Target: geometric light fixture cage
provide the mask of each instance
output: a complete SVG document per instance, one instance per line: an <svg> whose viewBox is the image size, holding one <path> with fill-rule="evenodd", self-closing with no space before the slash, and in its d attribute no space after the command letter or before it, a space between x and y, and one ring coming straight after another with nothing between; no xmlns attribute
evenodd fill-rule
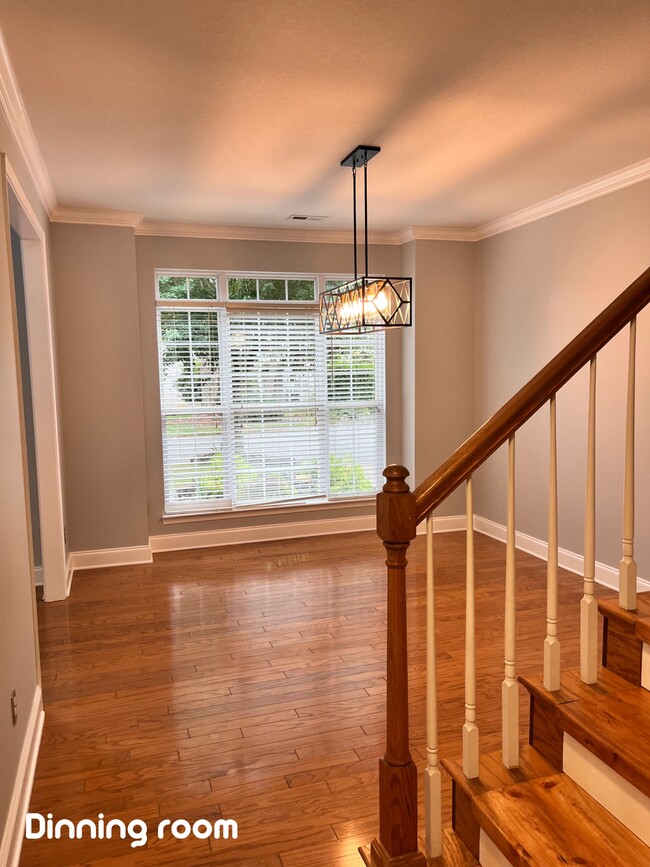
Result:
<svg viewBox="0 0 650 867"><path fill-rule="evenodd" d="M375 278L363 276L355 280L322 293L320 297L320 333L333 333L351 331L361 333L382 328L411 326L411 303L412 283L411 278Z"/></svg>
<svg viewBox="0 0 650 867"><path fill-rule="evenodd" d="M373 330L411 325L412 279L407 277L368 277L368 162L382 150L378 146L359 145L341 161L341 166L352 168L354 276L354 280L322 293L319 300L320 312L319 333L330 334L345 332L360 333ZM358 271L357 240L357 197L356 174L358 167L363 167L364 185L363 195L364 213L364 246L365 274L359 278Z"/></svg>

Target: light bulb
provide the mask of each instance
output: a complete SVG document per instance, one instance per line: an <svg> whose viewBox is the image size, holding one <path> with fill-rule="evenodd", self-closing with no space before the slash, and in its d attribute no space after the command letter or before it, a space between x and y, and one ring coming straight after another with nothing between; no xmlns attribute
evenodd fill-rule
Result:
<svg viewBox="0 0 650 867"><path fill-rule="evenodd" d="M377 294L373 300L376 308L380 312L385 310L388 306L388 299L386 294L384 290L380 290Z"/></svg>

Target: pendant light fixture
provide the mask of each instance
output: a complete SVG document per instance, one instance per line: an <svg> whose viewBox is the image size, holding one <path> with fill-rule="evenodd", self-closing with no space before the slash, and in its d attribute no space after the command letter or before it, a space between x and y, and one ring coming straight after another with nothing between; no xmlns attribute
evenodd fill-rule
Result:
<svg viewBox="0 0 650 867"><path fill-rule="evenodd" d="M368 209L367 188L368 162L380 152L380 147L360 145L341 161L341 166L352 167L354 255L354 280L322 293L320 297L320 333L363 332L379 329L411 325L411 306L412 278L370 277L368 271ZM363 167L364 183L364 276L358 276L357 234L357 193L356 174L359 167Z"/></svg>

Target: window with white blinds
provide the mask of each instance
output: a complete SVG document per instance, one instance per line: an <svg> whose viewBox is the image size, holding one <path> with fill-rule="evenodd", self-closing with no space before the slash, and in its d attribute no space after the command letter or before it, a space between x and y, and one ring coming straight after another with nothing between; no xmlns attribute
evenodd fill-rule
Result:
<svg viewBox="0 0 650 867"><path fill-rule="evenodd" d="M322 276L181 275L157 274L157 299L165 501L166 514L195 513L307 502L317 503L372 495L378 490L385 461L385 409L384 338L382 332L325 336L318 334L317 292L335 283Z"/></svg>

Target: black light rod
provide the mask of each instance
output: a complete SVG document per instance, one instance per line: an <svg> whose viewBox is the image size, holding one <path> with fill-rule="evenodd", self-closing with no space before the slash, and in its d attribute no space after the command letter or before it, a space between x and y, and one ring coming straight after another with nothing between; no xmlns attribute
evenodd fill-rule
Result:
<svg viewBox="0 0 650 867"><path fill-rule="evenodd" d="M354 238L354 260L355 282L358 278L358 249L357 226L357 201L356 178L356 167L364 166L364 241L365 263L365 276L368 277L369 265L368 242L368 207L367 184L367 163L380 152L381 148L377 146L359 145L341 161L340 166L351 167L353 171L353 216Z"/></svg>
<svg viewBox="0 0 650 867"><path fill-rule="evenodd" d="M357 244L357 203L356 180L356 166L354 163L352 175L353 179L353 211L354 255L354 268L355 282L358 278Z"/></svg>
<svg viewBox="0 0 650 867"><path fill-rule="evenodd" d="M367 159L364 159L364 240L365 262L365 276L368 277L368 201L367 180L368 176L367 163Z"/></svg>

